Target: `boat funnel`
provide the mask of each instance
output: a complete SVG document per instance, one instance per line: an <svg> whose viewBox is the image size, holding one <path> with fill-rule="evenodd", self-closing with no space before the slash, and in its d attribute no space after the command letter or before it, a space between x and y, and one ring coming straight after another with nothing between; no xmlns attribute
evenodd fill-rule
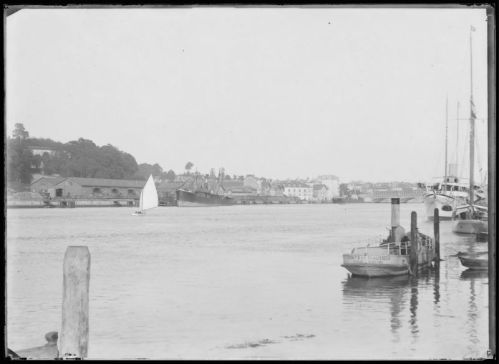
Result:
<svg viewBox="0 0 499 364"><path fill-rule="evenodd" d="M391 201L391 227L395 227L400 225L400 198L392 198Z"/></svg>
<svg viewBox="0 0 499 364"><path fill-rule="evenodd" d="M392 198L391 201L392 210L391 219L391 232L390 237L391 242L399 242L405 234L405 229L400 226L400 198Z"/></svg>

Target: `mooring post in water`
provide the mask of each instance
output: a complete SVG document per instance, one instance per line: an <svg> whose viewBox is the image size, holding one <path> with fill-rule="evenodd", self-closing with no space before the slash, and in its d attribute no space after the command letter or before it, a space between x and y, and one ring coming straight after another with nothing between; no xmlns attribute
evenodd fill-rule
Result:
<svg viewBox="0 0 499 364"><path fill-rule="evenodd" d="M90 267L90 255L88 247L84 246L69 246L66 251L64 258L63 269L63 292L62 315L61 333L59 343L59 357L64 359L69 358L87 358L89 329L89 289Z"/></svg>
<svg viewBox="0 0 499 364"><path fill-rule="evenodd" d="M414 276L417 272L418 262L417 248L418 250L417 229L417 215L415 211L411 211L411 238L410 260L410 264L411 272Z"/></svg>
<svg viewBox="0 0 499 364"><path fill-rule="evenodd" d="M434 212L434 241L435 256L434 258L435 266L438 270L440 263L440 243L439 222L439 209L435 207Z"/></svg>

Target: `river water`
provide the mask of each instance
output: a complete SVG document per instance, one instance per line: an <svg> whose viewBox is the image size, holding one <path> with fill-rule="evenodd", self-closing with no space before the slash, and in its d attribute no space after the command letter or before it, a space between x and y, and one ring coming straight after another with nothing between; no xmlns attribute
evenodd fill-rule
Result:
<svg viewBox="0 0 499 364"><path fill-rule="evenodd" d="M7 293L7 344L13 351L45 344L44 334L49 331L60 331L62 294L62 264L65 251L68 245L87 245L91 254L89 358L118 359L148 358L153 359L457 359L486 357L488 346L488 274L468 272L453 255L459 251L486 251L486 243L473 243L469 237L457 236L451 232L450 222L441 221L441 265L439 275L431 271L414 278L376 279L352 278L342 266L342 254L379 236L387 234L391 215L390 204L366 204L268 205L186 208L162 207L147 212L147 216L133 216L130 208L8 209L6 227ZM420 231L433 237L433 223L425 220L423 204L401 204L401 224L409 231L411 210L417 212Z"/></svg>

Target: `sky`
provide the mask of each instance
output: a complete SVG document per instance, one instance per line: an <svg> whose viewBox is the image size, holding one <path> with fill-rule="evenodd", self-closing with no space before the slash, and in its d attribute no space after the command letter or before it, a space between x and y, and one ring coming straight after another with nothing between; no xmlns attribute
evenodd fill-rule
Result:
<svg viewBox="0 0 499 364"><path fill-rule="evenodd" d="M8 17L6 23L6 95L5 134L11 134L15 123L23 123L30 136L65 142L82 138L93 140L98 145L111 144L135 157L138 163L159 163L163 169L181 173L189 160L200 173L224 167L227 174L253 175L270 178L309 178L332 173L344 181L425 181L444 174L446 99L448 108L449 163L455 157L466 165L470 88L470 37L472 33L473 67L473 94L477 117L477 152L482 170L487 167L487 26L485 9L453 8L382 8L216 7L128 9L116 7L105 9L24 9ZM459 129L456 123L458 101L459 107Z"/></svg>

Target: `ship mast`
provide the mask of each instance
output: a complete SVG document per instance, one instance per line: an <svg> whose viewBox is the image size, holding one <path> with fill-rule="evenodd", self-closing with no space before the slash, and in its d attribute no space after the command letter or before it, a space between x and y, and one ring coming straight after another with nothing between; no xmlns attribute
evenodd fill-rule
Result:
<svg viewBox="0 0 499 364"><path fill-rule="evenodd" d="M448 98L446 95L446 118L445 137L445 166L444 179L444 183L447 183L448 169ZM448 187L445 184L446 188Z"/></svg>
<svg viewBox="0 0 499 364"><path fill-rule="evenodd" d="M470 179L469 177L470 183L469 190L470 204L473 211L474 209L473 205L474 201L474 147L475 117L476 117L474 108L473 95L473 74L472 70L473 66L472 57L472 33L475 27L471 26L470 31Z"/></svg>
<svg viewBox="0 0 499 364"><path fill-rule="evenodd" d="M458 170L459 160L458 156L459 150L459 110L460 104L458 100L457 104L457 108L456 121L457 121L456 128L456 164L455 169L456 177L459 175Z"/></svg>

